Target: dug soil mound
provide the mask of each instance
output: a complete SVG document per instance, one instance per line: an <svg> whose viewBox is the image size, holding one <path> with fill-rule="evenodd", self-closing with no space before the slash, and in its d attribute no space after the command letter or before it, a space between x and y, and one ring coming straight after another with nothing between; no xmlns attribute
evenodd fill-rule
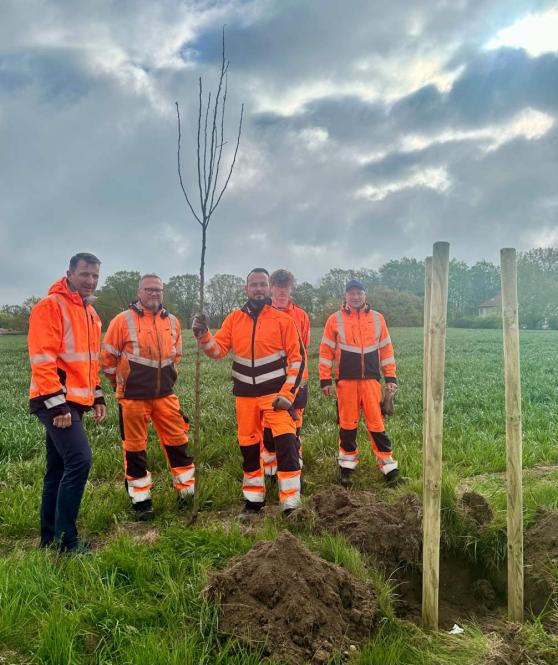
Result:
<svg viewBox="0 0 558 665"><path fill-rule="evenodd" d="M348 491L338 486L332 486L312 497L314 509L325 529L340 533L350 542L362 552L393 568L401 564L415 566L421 563L422 537L422 509L419 498L414 494L407 494L391 505L380 500L374 493L365 491Z"/></svg>
<svg viewBox="0 0 558 665"><path fill-rule="evenodd" d="M388 504L375 494L367 491L348 491L338 486L332 486L312 497L313 508L319 519L320 528L341 534L364 554L375 560L384 570L395 586L395 608L398 615L420 623L422 600L422 506L417 495L410 493L402 496L397 502ZM501 610L502 601L489 581L484 571L461 556L446 551L442 548L440 560L440 592L439 605L440 627L451 628L455 622L472 617L478 620L493 616ZM492 516L488 505L482 496L471 492L462 499L461 508L465 519L475 531L488 523Z"/></svg>
<svg viewBox="0 0 558 665"><path fill-rule="evenodd" d="M327 562L309 551L296 537L285 531L274 541L258 543L245 555L233 561L227 569L213 575L206 590L206 597L220 605L220 630L234 636L251 645L263 648L264 652L282 662L300 665L307 662L324 664L334 651L346 651L351 644L358 644L369 637L377 622L377 597L370 587L341 567Z"/></svg>
<svg viewBox="0 0 558 665"><path fill-rule="evenodd" d="M558 512L539 508L532 525L526 530L524 539L525 581L525 606L537 613L552 605L552 600L558 600L558 580L556 576L556 571L558 567Z"/></svg>

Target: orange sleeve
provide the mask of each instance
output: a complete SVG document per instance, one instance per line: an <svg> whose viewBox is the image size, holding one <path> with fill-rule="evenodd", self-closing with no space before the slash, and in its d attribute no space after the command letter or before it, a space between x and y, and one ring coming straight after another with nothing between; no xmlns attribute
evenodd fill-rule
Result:
<svg viewBox="0 0 558 665"><path fill-rule="evenodd" d="M396 367L393 347L387 326L384 318L380 313L380 319L381 329L379 343L379 350L381 370L386 382L397 382L396 375Z"/></svg>
<svg viewBox="0 0 558 665"><path fill-rule="evenodd" d="M319 375L321 386L331 385L332 381L331 378L337 344L337 319L335 315L331 315L328 319L325 326L319 350Z"/></svg>
<svg viewBox="0 0 558 665"><path fill-rule="evenodd" d="M122 315L117 315L110 323L107 331L103 339L101 355L101 366L103 372L115 389L116 385L116 373L119 360L123 350L124 343L122 333L122 328L121 323L123 319Z"/></svg>
<svg viewBox="0 0 558 665"><path fill-rule="evenodd" d="M287 355L287 375L284 383L278 394L286 398L292 403L298 393L305 369L306 359L306 353L296 323L287 314L281 322L283 329L283 339L284 349Z"/></svg>
<svg viewBox="0 0 558 665"><path fill-rule="evenodd" d="M214 335L208 330L204 335L199 338L198 342L206 355L214 359L219 359L227 355L232 347L232 337L233 319L236 312L231 312L225 319L220 329Z"/></svg>
<svg viewBox="0 0 558 665"><path fill-rule="evenodd" d="M63 395L63 388L57 372L57 359L61 349L64 332L62 317L58 305L54 299L46 298L33 307L30 317L28 339L28 345L32 376L32 381L41 396L51 396L57 394Z"/></svg>

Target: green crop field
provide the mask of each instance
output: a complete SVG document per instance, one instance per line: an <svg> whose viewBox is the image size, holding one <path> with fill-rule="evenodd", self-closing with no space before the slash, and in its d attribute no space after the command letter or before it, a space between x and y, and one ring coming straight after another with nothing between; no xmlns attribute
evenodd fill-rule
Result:
<svg viewBox="0 0 558 665"><path fill-rule="evenodd" d="M201 512L196 526L187 528L187 516L178 513L168 471L154 435L150 435L149 460L154 479L153 497L157 520L149 525L134 523L122 481L122 457L115 400L108 395L109 418L104 424L86 423L95 458L79 518L81 535L94 543L93 555L66 557L38 550L38 520L44 461L43 428L28 413L29 368L24 337L0 337L0 663L17 663L147 665L252 664L273 662L219 632L217 611L201 595L210 570L223 568L232 557L245 553L258 540L275 538L281 529L290 528L313 550L375 584L381 596L384 617L379 631L349 662L356 664L468 664L517 662L489 660L495 641L477 625L466 624L463 636L427 632L394 616L390 601L390 587L369 562L340 537L312 533L301 523L287 524L273 510L257 530L237 524L235 516L242 506L240 456L235 436L234 403L230 387L230 361L203 360L202 423L202 460L195 460L200 468ZM505 558L505 430L501 331L449 330L447 342L444 438L443 527L447 546L487 567L501 568ZM558 510L558 333L522 331L521 339L524 451L524 501L526 526L535 519L539 507ZM422 330L396 329L391 331L396 352L400 389L396 396L396 415L386 424L403 473L411 479L406 489L385 489L374 466L365 431L359 434L361 462L356 475L356 488L374 491L389 499L409 490L422 492ZM335 402L320 395L317 377L317 351L321 331L313 330L310 397L303 433L305 499L337 481ZM558 612L551 602L544 617L531 616L515 638L536 658L518 662L557 663L558 639L551 625L557 626ZM489 501L495 516L487 529L473 533L456 517L459 491L464 487L475 489ZM186 330L187 347L177 389L185 412L192 416L194 344ZM268 502L277 503L276 494L270 491ZM330 663L342 663L342 656L335 656Z"/></svg>

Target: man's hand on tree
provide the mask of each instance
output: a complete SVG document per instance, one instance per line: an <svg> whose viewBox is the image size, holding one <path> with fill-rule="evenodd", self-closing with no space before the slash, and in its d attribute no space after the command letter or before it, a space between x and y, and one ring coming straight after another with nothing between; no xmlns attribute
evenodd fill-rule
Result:
<svg viewBox="0 0 558 665"><path fill-rule="evenodd" d="M327 385L322 387L322 392L324 396L329 397L333 395L332 385Z"/></svg>
<svg viewBox="0 0 558 665"><path fill-rule="evenodd" d="M208 331L207 316L203 313L199 313L194 316L192 324L192 330L195 337L198 338L204 335Z"/></svg>

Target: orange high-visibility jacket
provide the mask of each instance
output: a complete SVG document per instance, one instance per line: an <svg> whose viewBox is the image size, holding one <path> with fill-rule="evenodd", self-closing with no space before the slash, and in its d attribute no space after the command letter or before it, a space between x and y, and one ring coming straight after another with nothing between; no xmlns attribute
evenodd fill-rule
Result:
<svg viewBox="0 0 558 665"><path fill-rule="evenodd" d="M304 309L289 300L289 303L287 307L279 310L289 315L295 322L305 349L308 353L310 342L310 323L308 315ZM303 380L307 381L309 377L308 368L308 361L306 364Z"/></svg>
<svg viewBox="0 0 558 665"><path fill-rule="evenodd" d="M84 303L80 294L69 289L66 277L63 277L49 288L49 295L34 306L31 312L29 324L28 345L32 373L29 393L31 412L47 407L53 415L68 413L70 409L68 402L87 408L104 402L99 379L99 361L101 330L101 320L92 306Z"/></svg>
<svg viewBox="0 0 558 665"><path fill-rule="evenodd" d="M140 303L134 303L125 311L119 314L111 321L102 345L102 369L116 390L116 399L154 399L172 394L177 377L177 367L182 354L181 328L178 319L164 308L155 313L143 309Z"/></svg>
<svg viewBox="0 0 558 665"><path fill-rule="evenodd" d="M380 380L382 373L386 382L396 382L396 368L393 348L384 316L366 305L361 309L357 310L347 305L329 317L326 323L319 351L319 373L321 386L331 385L332 369L335 364L334 379L373 379Z"/></svg>
<svg viewBox="0 0 558 665"><path fill-rule="evenodd" d="M233 394L237 396L254 397L276 393L285 397L292 403L299 389L306 363L306 354L295 323L288 315L266 304L258 315L247 303L241 308L233 311L225 319L221 328L213 336L209 331L198 340L207 356L217 359L226 355L231 350L233 354L232 376L233 382Z"/></svg>

